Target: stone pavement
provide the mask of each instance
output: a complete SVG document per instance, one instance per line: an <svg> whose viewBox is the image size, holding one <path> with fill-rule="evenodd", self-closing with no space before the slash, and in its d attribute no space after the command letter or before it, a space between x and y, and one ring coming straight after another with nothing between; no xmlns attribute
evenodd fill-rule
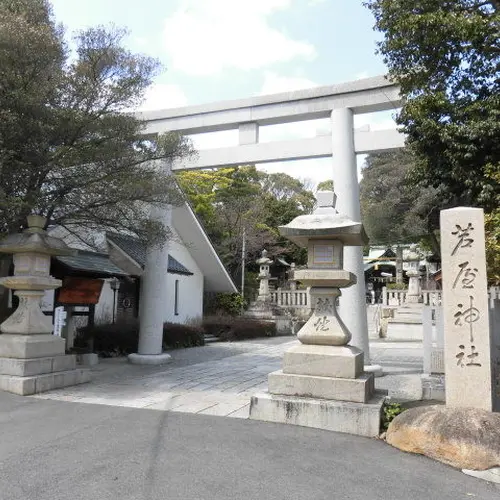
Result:
<svg viewBox="0 0 500 500"><path fill-rule="evenodd" d="M43 393L34 398L163 410L242 418L248 418L250 397L255 393L267 390L267 374L280 368L284 351L299 342L292 337L277 337L232 343L214 343L202 347L171 351L172 363L162 366L141 366L129 364L125 358L105 359L93 370L92 383ZM397 399L410 400L421 398L420 374L422 367L422 349L419 343L390 343L381 341L372 343L372 360L383 365L388 375L376 380L377 388L389 390L389 395Z"/></svg>
<svg viewBox="0 0 500 500"><path fill-rule="evenodd" d="M472 477L424 457L400 452L380 440L314 429L231 418L101 405L67 403L19 396L0 392L0 500L305 500L460 500L499 500L500 487Z"/></svg>

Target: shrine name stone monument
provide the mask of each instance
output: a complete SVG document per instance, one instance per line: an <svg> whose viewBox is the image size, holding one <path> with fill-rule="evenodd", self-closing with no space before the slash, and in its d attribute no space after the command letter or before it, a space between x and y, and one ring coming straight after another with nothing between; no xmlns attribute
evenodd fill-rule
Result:
<svg viewBox="0 0 500 500"><path fill-rule="evenodd" d="M76 367L76 356L65 354L65 339L52 334L53 330L52 321L49 316L45 316L40 307L40 303L45 291L60 287L63 282L50 276L50 263L52 255L66 255L73 252L61 239L49 236L44 229L46 218L39 216L28 216L28 227L24 232L10 235L0 243L0 252L13 254L14 266L14 275L0 279L0 284L15 291L15 295L19 298L19 305L12 315L0 325L0 389L21 395L28 395L90 381L90 371Z"/></svg>
<svg viewBox="0 0 500 500"><path fill-rule="evenodd" d="M446 405L456 407L472 407L490 411L500 411L500 395L495 390L495 381L493 377L493 365L496 361L494 351L493 334L490 330L488 314L488 301L485 250L484 217L482 209L460 207L441 211L441 251L442 261L445 350Z"/></svg>
<svg viewBox="0 0 500 500"><path fill-rule="evenodd" d="M270 374L268 378L269 392L253 396L251 400L250 419L287 423L367 436L378 436L381 410L385 395L374 393L374 373L364 373L364 354L360 349L349 345L352 335L337 313L337 301L341 293L340 289L349 287L356 283L356 275L343 269L343 246L360 246L368 241L361 223L353 221L335 211L335 195L331 192L318 192L318 208L310 215L299 216L287 225L279 228L282 235L308 250L308 268L295 271L295 279L309 286L313 312L310 318L297 335L301 344L284 353L283 369Z"/></svg>

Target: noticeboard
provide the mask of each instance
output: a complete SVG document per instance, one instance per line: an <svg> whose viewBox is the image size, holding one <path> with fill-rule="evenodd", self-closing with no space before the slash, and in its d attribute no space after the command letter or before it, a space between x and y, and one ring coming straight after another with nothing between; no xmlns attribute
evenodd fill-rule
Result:
<svg viewBox="0 0 500 500"><path fill-rule="evenodd" d="M59 292L57 300L58 304L79 305L83 305L98 304L104 281L99 279L79 278L68 277L63 279L63 285Z"/></svg>

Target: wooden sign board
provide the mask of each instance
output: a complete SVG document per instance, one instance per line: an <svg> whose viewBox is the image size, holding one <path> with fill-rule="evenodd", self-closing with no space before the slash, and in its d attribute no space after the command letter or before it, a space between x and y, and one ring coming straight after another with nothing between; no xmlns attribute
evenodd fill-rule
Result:
<svg viewBox="0 0 500 500"><path fill-rule="evenodd" d="M60 289L57 301L61 304L76 305L98 304L104 281L99 279L77 278L69 277L63 279L63 287Z"/></svg>

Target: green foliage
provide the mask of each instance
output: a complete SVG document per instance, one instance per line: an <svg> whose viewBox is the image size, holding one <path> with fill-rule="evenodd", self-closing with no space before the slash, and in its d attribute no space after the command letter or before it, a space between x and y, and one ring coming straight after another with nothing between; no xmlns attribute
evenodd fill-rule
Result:
<svg viewBox="0 0 500 500"><path fill-rule="evenodd" d="M334 191L334 181L332 180L327 180L320 182L317 186L317 191Z"/></svg>
<svg viewBox="0 0 500 500"><path fill-rule="evenodd" d="M204 346L204 330L201 326L179 324L175 323L165 323L163 327L163 349L176 348L186 348L200 346Z"/></svg>
<svg viewBox="0 0 500 500"><path fill-rule="evenodd" d="M484 207L488 212L496 207L500 186L488 173L489 169L498 172L500 167L500 81L498 77L500 46L500 5L498 1L468 0L444 1L438 0L417 0L410 2L387 0L370 0L365 3L375 15L375 27L385 35L379 47L392 79L400 84L405 101L398 120L408 137L408 144L419 159L412 171L412 178L415 183L421 182L442 191L450 205L472 205Z"/></svg>
<svg viewBox="0 0 500 500"><path fill-rule="evenodd" d="M396 152L372 154L367 157L360 186L360 197L363 223L372 244L391 244L409 242L416 242L425 237L432 245L433 251L439 254L439 245L435 237L435 232L439 226L439 210L446 206L439 190L431 187L416 186L409 180L409 175L415 163L414 155L405 148Z"/></svg>
<svg viewBox="0 0 500 500"><path fill-rule="evenodd" d="M382 429L387 430L391 421L405 410L400 403L385 403L383 407L382 422Z"/></svg>
<svg viewBox="0 0 500 500"><path fill-rule="evenodd" d="M160 224L150 222L146 204L178 203L181 197L172 180L161 166L165 160L173 160L192 154L190 142L177 134L164 134L153 141L143 136L143 123L130 113L122 113L139 105L159 66L157 61L145 56L134 54L123 47L125 31L101 27L91 28L76 33L74 40L77 49L72 53L64 41L63 28L54 21L49 3L45 0L1 0L0 5L0 66L2 70L0 100L0 233L16 232L25 226L27 214L37 213L47 216L50 224L57 224L71 231L77 227L82 238L98 230L126 230L142 237L159 240L168 236Z"/></svg>
<svg viewBox="0 0 500 500"><path fill-rule="evenodd" d="M493 211L485 216L486 246L486 251L488 275L488 280L491 285L500 285L500 209L497 209Z"/></svg>
<svg viewBox="0 0 500 500"><path fill-rule="evenodd" d="M314 194L307 189L301 181L285 174L269 174L259 171L253 166L245 166L237 168L224 168L212 170L180 172L177 177L179 183L204 225L219 254L231 274L235 278L241 275L241 258L243 234L245 235L247 262L251 271L255 266L254 261L264 247L273 255L280 255L303 264L304 254L294 245L279 236L278 227L289 222L297 216L311 211L315 202Z"/></svg>
<svg viewBox="0 0 500 500"><path fill-rule="evenodd" d="M213 335L224 341L233 341L256 338L276 336L276 326L274 322L263 321L242 317L220 316L212 316L204 318L203 327L206 333Z"/></svg>
<svg viewBox="0 0 500 500"><path fill-rule="evenodd" d="M215 307L217 312L219 312L233 316L240 314L245 307L246 303L243 297L238 293L218 293L216 296L216 302Z"/></svg>
<svg viewBox="0 0 500 500"><path fill-rule="evenodd" d="M390 290L402 290L407 288L407 285L403 283L388 283L387 285L387 289Z"/></svg>
<svg viewBox="0 0 500 500"><path fill-rule="evenodd" d="M87 348L92 341L94 351L102 357L110 357L126 355L137 351L139 335L139 321L129 320L125 322L120 322L113 324L103 324L80 328L75 339L75 348ZM163 348L167 349L199 346L204 345L204 332L201 327L169 323L165 323L163 329Z"/></svg>

